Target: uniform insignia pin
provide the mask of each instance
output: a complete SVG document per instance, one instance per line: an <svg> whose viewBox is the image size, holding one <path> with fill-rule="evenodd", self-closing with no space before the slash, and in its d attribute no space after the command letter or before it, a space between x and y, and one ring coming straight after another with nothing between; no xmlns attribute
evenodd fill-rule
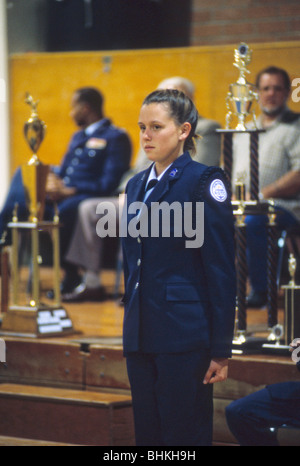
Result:
<svg viewBox="0 0 300 466"><path fill-rule="evenodd" d="M177 169L173 169L170 173L169 176L174 177L178 171Z"/></svg>

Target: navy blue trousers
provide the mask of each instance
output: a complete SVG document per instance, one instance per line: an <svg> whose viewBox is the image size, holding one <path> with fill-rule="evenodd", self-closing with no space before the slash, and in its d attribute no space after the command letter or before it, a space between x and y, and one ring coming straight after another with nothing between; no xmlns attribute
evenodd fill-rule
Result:
<svg viewBox="0 0 300 466"><path fill-rule="evenodd" d="M278 446L277 434L276 429L284 424L300 428L300 399L289 398L288 395L284 396L290 390L291 382L283 382L263 389L229 404L226 409L226 417L229 429L235 437L241 446ZM283 397L274 396L274 392L279 392L283 394Z"/></svg>
<svg viewBox="0 0 300 466"><path fill-rule="evenodd" d="M208 352L202 350L184 353L168 354L154 354L130 353L126 355L128 374L131 386L135 427L136 446L210 446L212 442L213 400L213 385L203 385L203 380L210 363Z"/></svg>

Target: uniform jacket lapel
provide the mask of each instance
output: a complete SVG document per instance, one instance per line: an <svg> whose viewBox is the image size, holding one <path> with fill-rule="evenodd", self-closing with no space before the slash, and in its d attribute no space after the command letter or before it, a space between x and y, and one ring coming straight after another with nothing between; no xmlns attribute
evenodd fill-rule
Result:
<svg viewBox="0 0 300 466"><path fill-rule="evenodd" d="M133 191L135 195L135 197L132 201L138 201L142 202L144 198L145 193L145 189L149 174L151 170L153 164L151 164L147 169L140 173L140 176L136 178L135 182L136 182L135 186L133 187Z"/></svg>
<svg viewBox="0 0 300 466"><path fill-rule="evenodd" d="M70 149L74 150L76 147L84 145L87 140L88 140L88 136L86 134L84 130L79 130L74 136L72 140L70 145Z"/></svg>
<svg viewBox="0 0 300 466"><path fill-rule="evenodd" d="M192 160L188 152L186 152L177 159L167 171L147 199L145 203L147 207L153 202L159 202L168 192L173 185L180 177L185 166L192 161ZM145 189L148 178L153 164L149 167L131 180L132 183L128 200L129 203L137 201L143 202L145 194Z"/></svg>

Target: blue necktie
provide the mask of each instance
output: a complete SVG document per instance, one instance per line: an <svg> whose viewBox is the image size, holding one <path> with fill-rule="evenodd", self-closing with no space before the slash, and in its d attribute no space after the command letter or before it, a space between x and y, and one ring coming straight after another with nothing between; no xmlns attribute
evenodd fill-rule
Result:
<svg viewBox="0 0 300 466"><path fill-rule="evenodd" d="M155 179L151 179L148 183L145 190L146 192L151 189L155 187L155 186L158 182L158 180L154 178Z"/></svg>

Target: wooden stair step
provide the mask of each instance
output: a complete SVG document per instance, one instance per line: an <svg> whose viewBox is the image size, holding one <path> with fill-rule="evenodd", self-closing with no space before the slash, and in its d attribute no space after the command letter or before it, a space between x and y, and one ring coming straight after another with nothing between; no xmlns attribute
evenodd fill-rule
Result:
<svg viewBox="0 0 300 466"><path fill-rule="evenodd" d="M77 445L69 444L57 442L53 442L38 440L21 438L2 436L0 436L0 446L79 446Z"/></svg>
<svg viewBox="0 0 300 466"><path fill-rule="evenodd" d="M48 386L81 390L87 389L94 391L112 389L125 389L130 390L125 360L122 346L115 346L116 338L84 338L72 341L44 340L36 340L5 337L6 349L6 359L7 365L0 364L0 383L4 383L43 386Z"/></svg>
<svg viewBox="0 0 300 466"><path fill-rule="evenodd" d="M123 445L134 445L134 435L131 400L131 396L123 393L98 392L14 384L0 384L0 435L4 436L73 444L106 446Z"/></svg>

